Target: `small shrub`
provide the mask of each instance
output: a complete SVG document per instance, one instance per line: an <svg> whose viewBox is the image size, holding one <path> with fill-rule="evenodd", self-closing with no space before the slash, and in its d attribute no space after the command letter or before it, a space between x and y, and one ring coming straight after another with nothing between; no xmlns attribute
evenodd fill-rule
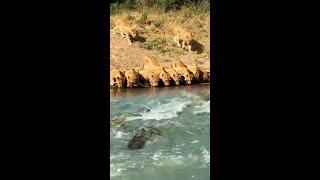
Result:
<svg viewBox="0 0 320 180"><path fill-rule="evenodd" d="M168 49L168 44L166 39L161 37L156 37L158 38L155 38L140 45L140 49L141 48L149 50L156 50L160 52L162 54L170 51L169 47Z"/></svg>
<svg viewBox="0 0 320 180"><path fill-rule="evenodd" d="M162 22L159 20L157 20L153 22L154 26L157 28L161 27Z"/></svg>

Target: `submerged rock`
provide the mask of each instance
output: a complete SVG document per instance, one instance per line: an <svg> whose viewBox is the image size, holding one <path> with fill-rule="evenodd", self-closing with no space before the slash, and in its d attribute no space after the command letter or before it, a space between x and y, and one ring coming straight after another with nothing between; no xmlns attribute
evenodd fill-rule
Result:
<svg viewBox="0 0 320 180"><path fill-rule="evenodd" d="M159 136L161 135L161 131L157 128L153 126L149 126L142 129L145 129L146 133L145 134L146 139L148 140L152 137L154 136L152 135L159 135Z"/></svg>
<svg viewBox="0 0 320 180"><path fill-rule="evenodd" d="M116 118L111 120L110 123L110 128L114 128L113 129L122 127L126 122L126 118L124 117L118 117Z"/></svg>
<svg viewBox="0 0 320 180"><path fill-rule="evenodd" d="M137 111L133 113L129 113L129 115L137 117L141 117L144 113L150 112L151 110L147 108L141 108L137 109Z"/></svg>

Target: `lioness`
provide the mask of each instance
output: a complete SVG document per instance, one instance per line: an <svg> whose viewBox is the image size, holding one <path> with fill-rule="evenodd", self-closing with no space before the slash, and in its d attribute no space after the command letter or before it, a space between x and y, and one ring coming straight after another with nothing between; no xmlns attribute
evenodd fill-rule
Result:
<svg viewBox="0 0 320 180"><path fill-rule="evenodd" d="M188 69L188 70L192 72L193 76L194 83L198 83L203 82L202 77L202 72L199 67L195 65L189 65L191 64L187 65L186 65Z"/></svg>
<svg viewBox="0 0 320 180"><path fill-rule="evenodd" d="M199 68L201 68L205 70L206 72L210 72L210 64L207 64L203 65L199 65Z"/></svg>
<svg viewBox="0 0 320 180"><path fill-rule="evenodd" d="M193 52L191 49L192 40L192 36L191 32L190 32L183 28L179 26L177 26L173 29L174 35L174 42L177 43L178 47L181 47L180 40L181 38L182 40L182 48L184 49L186 44L188 46L189 50L190 53L194 53Z"/></svg>
<svg viewBox="0 0 320 180"><path fill-rule="evenodd" d="M175 85L180 85L181 78L179 74L174 70L170 68L166 67L164 67L165 71L168 73Z"/></svg>
<svg viewBox="0 0 320 180"><path fill-rule="evenodd" d="M148 65L149 66L151 67L151 68L155 66L160 66L160 65L154 57L149 55L145 55L143 58L143 69L149 69Z"/></svg>
<svg viewBox="0 0 320 180"><path fill-rule="evenodd" d="M126 82L126 79L124 73L117 69L112 69L110 72L110 85L113 86L117 85L119 87L123 87Z"/></svg>
<svg viewBox="0 0 320 180"><path fill-rule="evenodd" d="M128 88L132 88L135 85L139 85L139 76L138 72L133 69L129 69L131 70L126 70L125 72L125 76L127 80L127 86Z"/></svg>
<svg viewBox="0 0 320 180"><path fill-rule="evenodd" d="M143 68L141 69L148 70L152 71L154 74L158 75L159 79L163 82L165 86L169 86L170 84L170 77L166 71L165 71L163 67L161 67L154 57L150 56L144 56L143 59Z"/></svg>
<svg viewBox="0 0 320 180"><path fill-rule="evenodd" d="M160 80L158 76L152 72L148 70L139 70L138 73L139 73L141 77L140 78L140 82L141 80L146 87L149 83L151 86L155 86L155 87L159 86L159 82Z"/></svg>
<svg viewBox="0 0 320 180"><path fill-rule="evenodd" d="M176 59L172 61L171 68L177 72L180 76L184 78L184 80L186 83L187 84L192 84L193 78L193 76L187 68L186 65L184 65L180 59Z"/></svg>
<svg viewBox="0 0 320 180"><path fill-rule="evenodd" d="M202 67L199 67L199 69L200 69L202 73L202 77L201 78L203 82L210 82L210 73L208 72L211 72Z"/></svg>
<svg viewBox="0 0 320 180"><path fill-rule="evenodd" d="M127 40L129 45L132 45L133 44L131 40L131 38L135 38L137 36L137 32L136 29L130 26L127 26L123 20L118 19L116 22L116 26L113 29L113 34L117 35L116 30L118 29L120 30L121 36L126 37Z"/></svg>

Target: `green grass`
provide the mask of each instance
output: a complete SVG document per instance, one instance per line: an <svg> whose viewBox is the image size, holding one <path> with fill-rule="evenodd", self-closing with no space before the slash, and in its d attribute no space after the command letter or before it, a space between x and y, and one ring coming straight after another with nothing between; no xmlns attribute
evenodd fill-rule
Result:
<svg viewBox="0 0 320 180"><path fill-rule="evenodd" d="M179 9L182 10L189 9L185 12L189 12L184 15L185 17L189 17L193 15L194 14L209 14L210 12L210 0L202 0L195 2L197 1L187 0L125 0L127 1L119 2L119 1L112 3L110 3L110 15L114 15L120 13L124 11L131 11L129 10L135 11L140 13L147 12L152 12L156 11L167 12L179 10Z"/></svg>
<svg viewBox="0 0 320 180"><path fill-rule="evenodd" d="M159 53L163 54L171 51L170 50L168 47L168 44L166 39L162 37L157 37L153 39L152 39L141 44L140 43L140 48L142 48L148 50L154 50L159 51Z"/></svg>

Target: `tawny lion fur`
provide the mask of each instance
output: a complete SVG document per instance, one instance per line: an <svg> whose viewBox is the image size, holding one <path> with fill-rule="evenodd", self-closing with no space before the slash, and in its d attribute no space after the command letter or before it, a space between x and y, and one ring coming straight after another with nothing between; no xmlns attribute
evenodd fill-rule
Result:
<svg viewBox="0 0 320 180"><path fill-rule="evenodd" d="M194 65L186 65L188 70L191 72L192 72L193 76L194 83L197 83L204 82L202 79L202 72L198 66Z"/></svg>
<svg viewBox="0 0 320 180"><path fill-rule="evenodd" d="M181 38L182 40L182 47L184 50L185 46L188 46L188 49L190 53L192 53L194 52L190 49L193 47L191 47L193 39L192 36L191 32L188 31L180 26L176 26L173 30L174 34L174 42L178 45L176 46L181 47L180 40Z"/></svg>
<svg viewBox="0 0 320 180"><path fill-rule="evenodd" d="M137 36L137 32L136 29L130 26L127 26L123 20L119 19L116 21L116 25L113 29L113 34L117 34L116 31L117 30L119 30L121 35L121 36L126 38L129 45L132 45L133 44L131 40L132 39L136 37Z"/></svg>
<svg viewBox="0 0 320 180"><path fill-rule="evenodd" d="M173 81L175 85L180 85L181 78L179 74L174 70L168 67L164 67L165 70L169 75Z"/></svg>
<svg viewBox="0 0 320 180"><path fill-rule="evenodd" d="M143 68L141 68L145 70L149 70L151 71L159 77L163 82L165 86L169 86L170 84L170 77L166 71L165 71L163 67L161 67L154 57L150 56L144 56L143 59Z"/></svg>
<svg viewBox="0 0 320 180"><path fill-rule="evenodd" d="M141 75L140 80L141 81L142 81L145 86L148 86L150 83L150 85L155 87L159 86L159 82L160 80L158 76L152 72L148 70L140 70L137 72Z"/></svg>
<svg viewBox="0 0 320 180"><path fill-rule="evenodd" d="M193 78L193 77L192 73L188 70L186 65L182 63L183 62L179 59L176 59L172 61L171 68L177 72L180 76L184 77L184 79L186 82L186 84L192 84Z"/></svg>
<svg viewBox="0 0 320 180"><path fill-rule="evenodd" d="M117 85L119 87L123 87L126 81L126 79L124 73L117 69L113 69L111 70L110 71L110 85L113 86Z"/></svg>
<svg viewBox="0 0 320 180"><path fill-rule="evenodd" d="M127 80L127 87L130 88L134 87L134 85L139 85L139 76L138 72L133 69L129 69L131 70L126 70L125 72L125 76Z"/></svg>

